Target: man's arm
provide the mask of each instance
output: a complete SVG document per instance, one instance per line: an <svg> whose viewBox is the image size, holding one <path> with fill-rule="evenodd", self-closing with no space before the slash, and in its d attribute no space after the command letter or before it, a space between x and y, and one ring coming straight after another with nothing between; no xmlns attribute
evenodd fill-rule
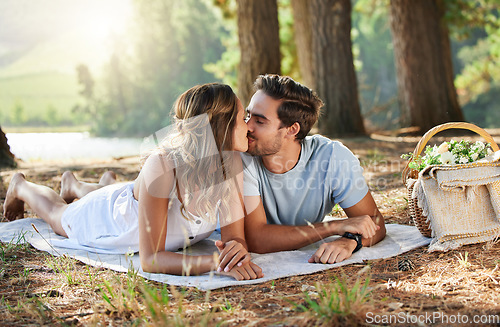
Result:
<svg viewBox="0 0 500 327"><path fill-rule="evenodd" d="M332 235L342 235L346 232L356 233L361 235L368 240L376 236L377 228L372 219L367 215L345 219L300 226L292 226L268 224L262 202L260 196L247 196L245 199L245 207L247 210L247 215L245 219L245 235L250 252L265 253L289 250L294 250L323 239ZM357 209L351 212L356 213Z"/></svg>
<svg viewBox="0 0 500 327"><path fill-rule="evenodd" d="M370 216L373 221L376 225L380 227L376 232L374 236L370 238L363 238L362 242L364 247L368 247L373 245L379 242L385 238L386 232L384 218L379 211L377 206L370 192L368 192L364 198L355 205L344 209L344 211L348 217L347 221L351 217L356 217L366 215Z"/></svg>
<svg viewBox="0 0 500 327"><path fill-rule="evenodd" d="M370 192L368 192L365 197L354 206L344 209L345 212L349 218L343 221L347 223L353 219L352 217L358 217L362 216L366 217L370 217L376 230L372 237L363 237L362 242L363 246L371 246L382 240L386 234L384 219L377 207ZM331 263L340 262L350 257L356 247L357 243L355 240L342 237L332 242L322 244L309 260L309 262L324 263ZM356 233L349 230L352 233Z"/></svg>

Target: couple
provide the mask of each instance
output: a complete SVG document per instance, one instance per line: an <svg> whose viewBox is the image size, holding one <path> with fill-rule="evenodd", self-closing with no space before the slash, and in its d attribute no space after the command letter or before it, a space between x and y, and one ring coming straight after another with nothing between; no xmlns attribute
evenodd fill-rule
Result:
<svg viewBox="0 0 500 327"><path fill-rule="evenodd" d="M93 249L107 249L124 253L128 250L139 251L143 271L176 274L199 274L214 270L239 280L263 277L261 269L251 261L248 251L262 253L296 249L332 235L344 236L334 241L322 244L308 262L333 263L345 260L362 247L378 243L385 235L384 222L365 183L359 162L350 151L341 144L317 135L306 137L318 117L322 102L313 91L287 77L266 74L255 81L256 92L246 110L228 85L210 84L193 87L180 96L174 105L175 127L161 145L146 158L138 178L133 182L102 187L70 205L51 189L27 182L22 174L13 175L4 206L4 215L9 219L22 218L25 202L60 235L67 237L70 242ZM190 256L175 252L208 236L215 228L218 219L221 227L221 240L216 242L220 256ZM343 208L349 219L322 222L323 217L330 212L336 202Z"/></svg>

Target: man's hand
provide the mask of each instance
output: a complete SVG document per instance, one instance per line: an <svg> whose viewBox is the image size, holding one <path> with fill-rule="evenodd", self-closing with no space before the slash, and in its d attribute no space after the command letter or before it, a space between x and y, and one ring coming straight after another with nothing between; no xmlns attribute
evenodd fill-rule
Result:
<svg viewBox="0 0 500 327"><path fill-rule="evenodd" d="M327 243L323 243L319 248L308 261L310 263L325 263L331 264L340 262L350 257L357 245L357 241L350 239L342 237L334 241Z"/></svg>
<svg viewBox="0 0 500 327"><path fill-rule="evenodd" d="M250 255L242 244L234 240L224 243L218 239L215 244L218 249L220 253L219 258L219 264L217 268L217 272L229 272L237 264L239 268L246 263L250 262Z"/></svg>
<svg viewBox="0 0 500 327"><path fill-rule="evenodd" d="M339 221L338 235L342 235L347 232L355 234L361 234L363 238L367 239L373 237L380 228L373 220L369 215L362 215L364 216L352 217Z"/></svg>
<svg viewBox="0 0 500 327"><path fill-rule="evenodd" d="M220 274L232 277L239 281L244 280L250 280L260 278L262 278L264 275L261 268L252 262L250 261L240 265L233 267L230 271L226 272L220 272Z"/></svg>

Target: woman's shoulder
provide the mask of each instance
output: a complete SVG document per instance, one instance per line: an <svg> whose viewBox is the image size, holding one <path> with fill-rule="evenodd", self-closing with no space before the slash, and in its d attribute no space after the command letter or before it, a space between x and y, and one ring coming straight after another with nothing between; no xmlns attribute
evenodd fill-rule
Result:
<svg viewBox="0 0 500 327"><path fill-rule="evenodd" d="M148 189L148 193L156 197L169 197L174 184L175 172L175 161L168 155L160 153L153 153L148 156L144 162L137 180Z"/></svg>

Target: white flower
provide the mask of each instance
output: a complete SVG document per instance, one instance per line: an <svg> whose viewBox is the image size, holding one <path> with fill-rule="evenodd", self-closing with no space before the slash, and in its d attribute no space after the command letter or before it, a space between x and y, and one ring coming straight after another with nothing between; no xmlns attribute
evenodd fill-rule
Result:
<svg viewBox="0 0 500 327"><path fill-rule="evenodd" d="M456 163L456 159L455 155L448 151L443 153L442 153L440 157L440 160L442 164L454 164Z"/></svg>
<svg viewBox="0 0 500 327"><path fill-rule="evenodd" d="M441 154L448 151L449 150L449 146L448 146L447 142L443 142L438 148L437 151L440 155Z"/></svg>
<svg viewBox="0 0 500 327"><path fill-rule="evenodd" d="M465 156L461 156L459 160L460 165L461 164L465 164L469 162L469 159Z"/></svg>
<svg viewBox="0 0 500 327"><path fill-rule="evenodd" d="M485 148L485 144L484 143L480 141L476 141L474 147L475 148L476 148L480 151L481 151Z"/></svg>
<svg viewBox="0 0 500 327"><path fill-rule="evenodd" d="M492 149L488 148L487 149L487 155L492 155L493 153Z"/></svg>
<svg viewBox="0 0 500 327"><path fill-rule="evenodd" d="M477 160L479 154L477 153L473 153L471 156L472 160L475 161Z"/></svg>
<svg viewBox="0 0 500 327"><path fill-rule="evenodd" d="M434 145L430 154L433 157L437 156L438 154L439 156L438 147L435 145Z"/></svg>

